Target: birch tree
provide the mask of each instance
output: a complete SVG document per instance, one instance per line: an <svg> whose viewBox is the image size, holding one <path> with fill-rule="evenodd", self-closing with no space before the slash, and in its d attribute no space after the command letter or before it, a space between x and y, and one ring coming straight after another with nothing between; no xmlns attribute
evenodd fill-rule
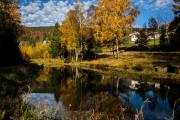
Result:
<svg viewBox="0 0 180 120"><path fill-rule="evenodd" d="M123 41L124 33L126 33L129 31L130 31L132 24L133 23L138 12L138 9L136 8L131 8L130 0L98 0L98 5L96 8L95 13L93 16L93 20L94 36L96 40L101 41L115 40L116 42L116 51L117 59L119 56L119 43Z"/></svg>
<svg viewBox="0 0 180 120"><path fill-rule="evenodd" d="M82 10L83 4L80 0L76 0L75 13L76 14L75 17L78 23L79 31L78 31L80 43L80 48L81 58L83 58L83 53L82 55L83 49L83 44L82 33L82 29L84 20L83 11Z"/></svg>
<svg viewBox="0 0 180 120"><path fill-rule="evenodd" d="M73 60L73 56L75 56L76 63L78 60L78 55L80 51L79 42L79 38L78 33L79 29L78 22L75 15L76 15L74 10L70 10L67 15L63 23L60 27L61 28L59 28L62 34L60 38L60 41L61 47L65 49L71 54Z"/></svg>

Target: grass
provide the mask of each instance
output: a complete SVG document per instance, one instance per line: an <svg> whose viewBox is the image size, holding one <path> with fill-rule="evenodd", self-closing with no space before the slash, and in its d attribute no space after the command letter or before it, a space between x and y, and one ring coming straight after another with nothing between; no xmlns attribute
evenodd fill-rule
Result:
<svg viewBox="0 0 180 120"><path fill-rule="evenodd" d="M48 59L31 59L31 62L34 63L38 64L39 65L53 66L55 65L56 66L62 66L64 63L62 59L52 59L46 58Z"/></svg>
<svg viewBox="0 0 180 120"><path fill-rule="evenodd" d="M169 79L180 80L180 76L179 74L167 73L167 68L166 66L171 63L171 64L180 65L180 52L138 52L134 51L130 52L126 52L120 53L120 57L118 59L114 58L113 57L111 52L106 50L102 50L105 52L100 53L98 58L93 60L88 61L88 60L77 62L79 63L73 62L75 63L64 63L62 59L32 59L33 64L34 63L43 64L46 66L51 67L60 67L65 65L72 66L76 66L85 69L90 69L98 72L109 73L114 73L121 74L124 76L136 76L141 78L145 77L149 77L153 79ZM158 70L157 72L155 68L159 69Z"/></svg>
<svg viewBox="0 0 180 120"><path fill-rule="evenodd" d="M150 39L148 42L148 45L153 46L154 46L154 39ZM155 45L159 45L160 44L160 40L159 39L155 39Z"/></svg>

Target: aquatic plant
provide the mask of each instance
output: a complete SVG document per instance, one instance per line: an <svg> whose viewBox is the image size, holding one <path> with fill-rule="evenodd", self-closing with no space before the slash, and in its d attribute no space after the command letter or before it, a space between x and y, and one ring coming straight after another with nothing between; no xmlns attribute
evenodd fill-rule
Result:
<svg viewBox="0 0 180 120"><path fill-rule="evenodd" d="M137 110L137 113L135 115L135 120L144 120L143 110L144 104L151 102L148 97L143 103L140 108L141 109Z"/></svg>

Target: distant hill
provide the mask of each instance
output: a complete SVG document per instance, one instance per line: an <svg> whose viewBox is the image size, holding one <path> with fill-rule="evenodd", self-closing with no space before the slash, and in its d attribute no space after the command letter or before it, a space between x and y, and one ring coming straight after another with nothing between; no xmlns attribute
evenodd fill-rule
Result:
<svg viewBox="0 0 180 120"><path fill-rule="evenodd" d="M55 26L41 27L26 27L25 25L24 29L24 33L19 39L19 41L28 41L33 39L33 40L37 41L41 41L41 42L48 39L50 33L53 31L54 27Z"/></svg>
<svg viewBox="0 0 180 120"><path fill-rule="evenodd" d="M47 32L51 32L54 28L54 26L49 26L47 27L25 27L26 29L33 32L36 31Z"/></svg>

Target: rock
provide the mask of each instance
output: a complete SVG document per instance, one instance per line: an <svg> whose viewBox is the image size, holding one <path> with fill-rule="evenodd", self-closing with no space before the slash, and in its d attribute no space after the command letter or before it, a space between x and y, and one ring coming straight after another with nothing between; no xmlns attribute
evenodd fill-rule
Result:
<svg viewBox="0 0 180 120"><path fill-rule="evenodd" d="M167 65L167 72L170 73L174 73L179 74L179 66L177 65Z"/></svg>

